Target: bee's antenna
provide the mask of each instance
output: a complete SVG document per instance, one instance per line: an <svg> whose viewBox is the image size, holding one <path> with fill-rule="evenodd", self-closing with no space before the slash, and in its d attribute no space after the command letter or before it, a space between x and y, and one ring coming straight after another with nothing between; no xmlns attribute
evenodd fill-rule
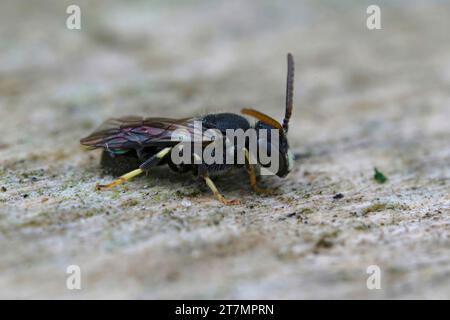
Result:
<svg viewBox="0 0 450 320"><path fill-rule="evenodd" d="M294 79L294 62L293 57L291 53L287 53L287 73L286 96L286 105L285 116L283 120L283 125L282 125L285 133L287 133L288 129L288 124L292 114L293 104Z"/></svg>

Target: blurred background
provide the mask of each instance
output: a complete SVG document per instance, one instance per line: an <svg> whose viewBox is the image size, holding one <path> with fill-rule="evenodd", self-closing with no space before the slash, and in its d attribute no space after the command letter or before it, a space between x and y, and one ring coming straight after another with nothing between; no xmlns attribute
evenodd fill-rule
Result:
<svg viewBox="0 0 450 320"><path fill-rule="evenodd" d="M1 1L0 12L0 298L408 298L450 298L450 143L450 2L446 1L114 1ZM215 201L206 187L190 176L181 177L162 169L109 192L94 192L95 183L113 179L100 173L98 152L86 153L79 146L79 139L91 133L104 119L125 115L183 117L211 112L236 112L245 107L256 108L280 120L284 113L286 52L292 52L296 62L295 107L289 134L290 147L303 155L294 171L284 181L271 176L259 183L279 190L273 197L252 194L244 171L221 179L216 183L228 198L242 198L243 206L225 207ZM82 273L82 290L66 289L66 267L78 264ZM81 7L81 31L66 28L67 7L73 3ZM367 266L378 265L382 271L381 290L367 290ZM374 4L381 8L381 30L368 30L366 7ZM374 166L385 172L389 182L379 185L373 178Z"/></svg>

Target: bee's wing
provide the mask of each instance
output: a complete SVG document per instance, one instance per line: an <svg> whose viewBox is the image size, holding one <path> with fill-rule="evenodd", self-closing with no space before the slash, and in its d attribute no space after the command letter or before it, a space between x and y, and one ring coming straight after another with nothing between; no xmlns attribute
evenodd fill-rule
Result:
<svg viewBox="0 0 450 320"><path fill-rule="evenodd" d="M122 117L124 118L109 119L90 135L80 140L81 144L92 149L99 148L104 148L110 150L121 150L134 149L139 147L162 146L166 146L175 145L181 141L203 142L212 141L211 137L203 134L207 128L202 128L202 131L198 130L194 130L195 121L202 121L198 118L173 119L167 118L152 118L130 117Z"/></svg>

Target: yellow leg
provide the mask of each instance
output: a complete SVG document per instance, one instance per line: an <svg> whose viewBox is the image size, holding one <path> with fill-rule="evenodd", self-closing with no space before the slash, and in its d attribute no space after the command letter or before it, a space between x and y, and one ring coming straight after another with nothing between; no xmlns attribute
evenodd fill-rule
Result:
<svg viewBox="0 0 450 320"><path fill-rule="evenodd" d="M123 175L116 180L111 183L105 185L97 184L96 187L97 190L101 190L108 189L125 182L144 172L142 169L136 169L124 175Z"/></svg>
<svg viewBox="0 0 450 320"><path fill-rule="evenodd" d="M171 149L172 148L168 147L160 151L156 154L143 163L139 168L132 171L123 175L116 180L111 183L105 185L97 184L95 189L99 190L108 189L125 182L131 179L147 170L152 167L158 164L161 159L168 154Z"/></svg>
<svg viewBox="0 0 450 320"><path fill-rule="evenodd" d="M251 164L249 151L245 148L243 148L246 160L246 167L250 182L250 184L253 190L258 193L270 194L274 192L272 189L261 188L257 187L257 182L255 170L252 164Z"/></svg>
<svg viewBox="0 0 450 320"><path fill-rule="evenodd" d="M225 199L221 193L218 190L213 182L208 176L204 176L203 178L208 186L212 191L217 199L221 202L226 205L237 205L241 204L241 201L237 199L229 200Z"/></svg>

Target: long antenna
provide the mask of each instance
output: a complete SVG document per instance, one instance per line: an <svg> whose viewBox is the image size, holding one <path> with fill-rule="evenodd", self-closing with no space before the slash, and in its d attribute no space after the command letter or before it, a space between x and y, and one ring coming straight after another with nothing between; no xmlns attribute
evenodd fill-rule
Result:
<svg viewBox="0 0 450 320"><path fill-rule="evenodd" d="M288 129L288 124L292 114L293 104L294 79L294 71L295 73L294 62L293 57L291 53L287 53L287 73L286 96L286 105L285 116L283 120L283 125L282 125L285 133L287 133Z"/></svg>

